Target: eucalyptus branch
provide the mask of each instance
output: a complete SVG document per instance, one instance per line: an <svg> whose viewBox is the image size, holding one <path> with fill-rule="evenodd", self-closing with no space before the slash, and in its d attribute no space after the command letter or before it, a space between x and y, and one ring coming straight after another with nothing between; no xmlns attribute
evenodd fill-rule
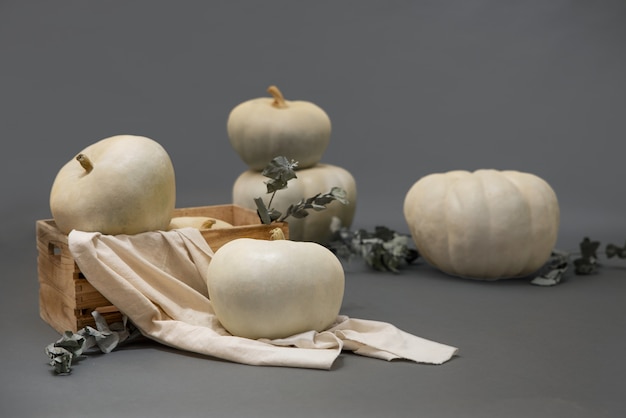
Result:
<svg viewBox="0 0 626 418"><path fill-rule="evenodd" d="M96 349L103 353L109 353L117 348L121 345L129 342L141 336L140 331L135 328L132 324L128 322L125 316L122 321L108 325L104 317L95 310L91 313L95 320L96 328L87 326L75 333L71 331L66 331L58 341L49 345L45 349L45 353L50 359L49 363L53 368L55 374L60 375L65 375L70 374L74 363L82 358L85 353L91 350Z"/></svg>
<svg viewBox="0 0 626 418"><path fill-rule="evenodd" d="M601 243L586 237L579 244L580 253L568 252L553 250L551 258L547 264L547 271L538 276L530 282L538 285L551 286L557 284L563 279L571 264L574 266L574 275L590 275L596 273L600 264L598 253ZM605 246L605 251L599 253L604 255L608 258L616 257L626 259L626 244L622 247L610 243ZM578 256L571 261L573 255Z"/></svg>
<svg viewBox="0 0 626 418"><path fill-rule="evenodd" d="M561 282L565 277L565 275L569 268L570 260L570 254L566 252L555 249L554 248L548 261L544 267L531 281L531 284L543 286L552 286Z"/></svg>
<svg viewBox="0 0 626 418"><path fill-rule="evenodd" d="M587 275L595 273L599 265L598 260L598 250L601 244L599 241L593 241L586 236L579 245L580 249L580 256L574 260L575 273L579 275ZM604 255L608 258L618 257L619 258L626 259L626 243L623 248L609 242L605 248Z"/></svg>
<svg viewBox="0 0 626 418"><path fill-rule="evenodd" d="M345 191L339 187L333 187L329 192L324 194L320 193L312 197L304 199L297 203L290 205L284 214L271 206L277 191L287 188L289 180L297 178L295 170L299 162L293 160L289 160L283 156L279 156L274 158L262 172L262 175L270 179L265 182L267 189L267 194L272 193L267 206L264 202L262 198L258 197L254 199L258 214L260 219L263 224L269 224L275 221L281 222L290 216L297 218L303 218L307 216L310 209L317 211L324 210L328 204L335 200L339 201L343 204L348 204L347 195Z"/></svg>
<svg viewBox="0 0 626 418"><path fill-rule="evenodd" d="M362 229L353 231L348 228L341 226L338 218L334 218L331 228L333 233L331 239L325 245L339 258L349 262L355 257L359 257L370 267L378 271L387 271L399 274L401 268L416 261L419 257L418 251L409 245L411 241L410 236L398 233L384 226L376 226L373 232Z"/></svg>
<svg viewBox="0 0 626 418"><path fill-rule="evenodd" d="M343 204L348 204L345 191L338 187L333 187L330 192L323 194L319 193L316 195L307 199L301 199L298 203L290 205L287 209L285 214L280 217L278 221L283 221L290 216L297 218L303 218L309 215L308 209L319 211L324 210L328 204L335 200L339 201Z"/></svg>

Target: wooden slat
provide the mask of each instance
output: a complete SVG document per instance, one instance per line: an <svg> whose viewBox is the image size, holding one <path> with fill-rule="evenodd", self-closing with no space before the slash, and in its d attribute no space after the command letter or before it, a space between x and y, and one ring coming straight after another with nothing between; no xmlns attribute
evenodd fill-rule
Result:
<svg viewBox="0 0 626 418"><path fill-rule="evenodd" d="M104 309L98 308L97 310L107 322L109 324L122 321L122 315L114 306L112 311L107 311L105 307ZM87 326L95 327L95 321L90 312L78 313L76 319L76 325L77 329L81 329Z"/></svg>
<svg viewBox="0 0 626 418"><path fill-rule="evenodd" d="M179 208L174 210L174 216L184 217L187 216L202 216L211 217L222 220L231 224L236 225L234 205L217 205L213 206L209 206L186 208Z"/></svg>
<svg viewBox="0 0 626 418"><path fill-rule="evenodd" d="M110 301L109 301L85 279L80 278L74 280L76 300L75 305L77 309L85 309L112 305Z"/></svg>

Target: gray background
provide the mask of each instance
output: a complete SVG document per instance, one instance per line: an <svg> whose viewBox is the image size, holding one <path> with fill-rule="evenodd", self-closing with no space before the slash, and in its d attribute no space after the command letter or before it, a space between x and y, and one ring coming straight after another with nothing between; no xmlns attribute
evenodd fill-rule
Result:
<svg viewBox="0 0 626 418"><path fill-rule="evenodd" d="M345 315L387 321L417 335L460 347L460 356L440 367L381 361L344 353L331 371L249 367L192 355L147 342L104 356L92 356L78 364L70 377L52 376L42 349L59 336L38 317L35 220L50 217L47 199L56 171L86 145L112 135L124 133L149 136L169 151L177 174L177 207L230 203L232 182L246 168L231 148L224 129L228 113L237 103L264 95L268 85L277 84L288 99L310 100L326 110L333 123L331 142L322 161L347 168L356 178L359 195L354 227L370 228L381 223L407 233L402 213L403 196L419 177L433 172L482 168L515 169L535 173L550 183L559 196L562 218L558 247L575 251L582 236L622 245L626 232L623 174L626 97L626 3L622 1L319 1L313 2L255 1L0 1L0 136L2 140L1 188L3 289L0 293L3 371L0 375L0 415L8 417L168 416L421 416L425 417L508 416L618 417L626 410L622 387L626 372L624 263L607 261L596 277L573 277L553 289L535 287L522 280L486 283L450 278L421 263L395 275L371 272L358 263L347 266Z"/></svg>

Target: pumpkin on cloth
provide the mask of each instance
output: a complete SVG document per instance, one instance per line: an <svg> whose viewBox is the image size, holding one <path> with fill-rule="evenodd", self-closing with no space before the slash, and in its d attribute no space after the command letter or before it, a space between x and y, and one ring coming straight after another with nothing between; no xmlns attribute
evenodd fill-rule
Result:
<svg viewBox="0 0 626 418"><path fill-rule="evenodd" d="M406 194L404 202L404 215L419 254L429 263L442 271L451 275L488 280L525 276L538 270L548 261L557 239L560 213L557 196L548 183L536 175L512 170L505 171L483 169L472 172L460 170L431 174L419 179Z"/></svg>
<svg viewBox="0 0 626 418"><path fill-rule="evenodd" d="M207 269L207 285L210 299L217 318L225 329L234 335L252 339L265 338L269 339L284 338L307 331L323 331L335 321L342 305L345 281L342 264L331 251L319 244L310 242L298 242L282 239L279 228L273 232L279 234L278 239L266 240L241 238L230 241L216 251Z"/></svg>
<svg viewBox="0 0 626 418"><path fill-rule="evenodd" d="M297 178L290 180L287 188L278 191L273 198L272 207L284 213L289 206L319 193L327 193L334 187L341 187L346 193L347 205L334 201L323 210L313 212L303 218L288 218L289 228L289 239L296 241L311 241L319 243L326 243L332 237L331 224L334 217L338 218L343 226L349 227L353 220L356 209L357 190L354 177L345 169L334 165L321 163L306 169L300 169L296 171ZM233 187L233 204L256 210L254 199L262 196L267 202L267 188L265 183L267 179L259 172L252 170L246 170L236 180Z"/></svg>
<svg viewBox="0 0 626 418"><path fill-rule="evenodd" d="M243 102L231 110L227 120L227 133L231 144L235 151L251 170L262 171L274 157L281 155L298 162L300 168L311 167L319 162L330 141L331 127L330 119L323 109L311 102L298 100L294 101L285 100L279 89L275 86L269 86L268 91L272 97L260 97Z"/></svg>
<svg viewBox="0 0 626 418"><path fill-rule="evenodd" d="M89 232L99 232L110 235L123 234L133 234L155 230L165 230L169 225L175 205L176 194L174 169L168 154L162 146L150 138L132 135L118 135L103 139L88 146L60 169L53 183L50 194L50 207L53 218L59 230L66 234L74 229Z"/></svg>

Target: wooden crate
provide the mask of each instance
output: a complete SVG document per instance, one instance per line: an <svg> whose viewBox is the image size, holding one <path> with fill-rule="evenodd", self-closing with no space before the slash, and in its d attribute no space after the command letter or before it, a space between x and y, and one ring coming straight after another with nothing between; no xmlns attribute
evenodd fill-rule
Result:
<svg viewBox="0 0 626 418"><path fill-rule="evenodd" d="M102 314L109 323L121 320L122 316L118 309L95 289L81 272L69 251L67 235L60 232L52 219L36 221L37 248L38 252L37 262L38 268L40 317L60 333L67 331L76 331L88 325L95 326L92 313L95 309ZM270 231L279 226L288 239L289 232L287 223L283 222L270 225L262 225L255 211L234 205L209 206L175 209L173 216L205 216L217 218L232 224L234 228L201 230L201 234L214 252L227 242L237 238L247 237L261 239L269 239Z"/></svg>

